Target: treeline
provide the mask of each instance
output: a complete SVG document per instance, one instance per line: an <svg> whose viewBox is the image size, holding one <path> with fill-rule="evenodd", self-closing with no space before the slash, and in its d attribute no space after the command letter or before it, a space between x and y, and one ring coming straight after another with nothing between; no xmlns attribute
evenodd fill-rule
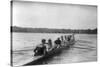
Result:
<svg viewBox="0 0 100 67"><path fill-rule="evenodd" d="M74 30L70 29L56 29L42 28L27 28L14 26L11 26L11 32L19 32L32 33L77 33L81 34L79 33L84 34L97 34L97 28L95 29L82 29L80 30L76 29L78 30L72 29Z"/></svg>

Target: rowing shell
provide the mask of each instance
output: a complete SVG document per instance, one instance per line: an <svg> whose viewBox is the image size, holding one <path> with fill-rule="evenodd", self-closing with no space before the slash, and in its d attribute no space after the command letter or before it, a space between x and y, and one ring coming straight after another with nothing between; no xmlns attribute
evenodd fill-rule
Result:
<svg viewBox="0 0 100 67"><path fill-rule="evenodd" d="M38 56L34 56L34 58L29 61L31 62L26 61L29 62L22 65L24 66L31 65L35 65L40 64L38 62L42 60L42 61L47 58L51 57L58 53L59 53L64 49L68 49L73 45L74 45L76 41L72 41L74 42L68 42L67 45L69 46L63 46L59 48L54 49L50 51L48 51L46 55Z"/></svg>

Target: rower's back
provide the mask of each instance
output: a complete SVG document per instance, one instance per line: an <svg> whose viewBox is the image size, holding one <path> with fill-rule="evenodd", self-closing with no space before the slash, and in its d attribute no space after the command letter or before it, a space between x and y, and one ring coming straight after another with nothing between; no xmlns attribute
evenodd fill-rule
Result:
<svg viewBox="0 0 100 67"><path fill-rule="evenodd" d="M56 47L60 47L61 45L61 41L59 37L58 39L54 41L54 42L56 46Z"/></svg>

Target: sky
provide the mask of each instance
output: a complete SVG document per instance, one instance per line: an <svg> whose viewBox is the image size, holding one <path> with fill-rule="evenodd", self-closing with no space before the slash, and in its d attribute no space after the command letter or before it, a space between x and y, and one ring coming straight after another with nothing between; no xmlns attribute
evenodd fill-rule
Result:
<svg viewBox="0 0 100 67"><path fill-rule="evenodd" d="M14 26L26 27L39 28L50 28L65 29L93 29L97 27L97 6L89 5L83 5L67 4L51 3L35 2L29 2L19 1L15 1L13 2L12 13L13 11L12 16L12 21L13 19L12 24Z"/></svg>

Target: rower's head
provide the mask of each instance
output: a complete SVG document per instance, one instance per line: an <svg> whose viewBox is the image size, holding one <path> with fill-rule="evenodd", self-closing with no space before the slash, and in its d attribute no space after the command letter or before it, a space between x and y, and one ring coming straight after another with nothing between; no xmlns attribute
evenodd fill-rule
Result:
<svg viewBox="0 0 100 67"><path fill-rule="evenodd" d="M43 40L41 41L43 44L47 42L46 41L45 39L41 39Z"/></svg>

